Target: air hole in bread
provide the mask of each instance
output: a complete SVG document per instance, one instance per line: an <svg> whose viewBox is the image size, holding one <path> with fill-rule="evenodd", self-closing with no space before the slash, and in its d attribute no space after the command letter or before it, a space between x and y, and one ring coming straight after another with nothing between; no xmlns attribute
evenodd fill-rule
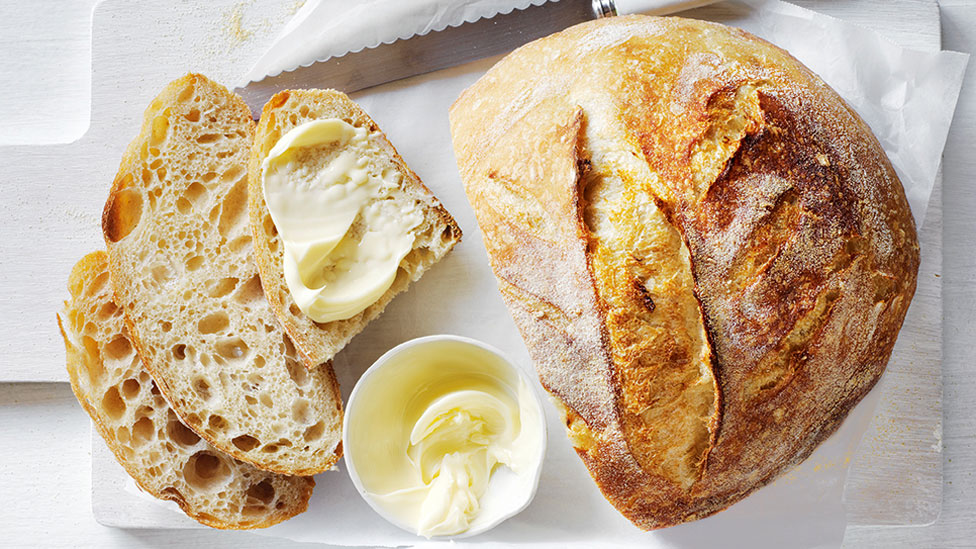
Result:
<svg viewBox="0 0 976 549"><path fill-rule="evenodd" d="M291 357L293 358L298 356L297 350L294 345L289 336L286 334L282 337L283 343L282 351L287 357Z"/></svg>
<svg viewBox="0 0 976 549"><path fill-rule="evenodd" d="M183 360L187 357L186 349L187 351L187 346L183 344L177 344L172 347L172 354L175 360Z"/></svg>
<svg viewBox="0 0 976 549"><path fill-rule="evenodd" d="M201 334L211 334L225 331L229 325L229 319L227 313L222 311L209 314L198 321L198 329Z"/></svg>
<svg viewBox="0 0 976 549"><path fill-rule="evenodd" d="M165 115L160 115L153 118L151 133L149 142L151 147L158 147L164 142L168 134L169 126L169 121Z"/></svg>
<svg viewBox="0 0 976 549"><path fill-rule="evenodd" d="M307 400L299 399L292 404L292 415L295 421L303 425L311 423L312 418L309 403Z"/></svg>
<svg viewBox="0 0 976 549"><path fill-rule="evenodd" d="M231 252L235 253L239 252L251 244L251 235L243 235L236 238L228 244L228 248Z"/></svg>
<svg viewBox="0 0 976 549"><path fill-rule="evenodd" d="M253 358L252 364L254 368L262 368L265 364L266 362L263 356L259 355L258 355Z"/></svg>
<svg viewBox="0 0 976 549"><path fill-rule="evenodd" d="M238 226L244 220L247 209L247 190L246 181L242 179L237 181L222 201L223 205L218 226L218 231L224 238L229 238L232 230Z"/></svg>
<svg viewBox="0 0 976 549"><path fill-rule="evenodd" d="M132 348L128 339L122 335L118 335L107 344L106 343L104 350L107 358L115 360L121 360L129 357L132 352Z"/></svg>
<svg viewBox="0 0 976 549"><path fill-rule="evenodd" d="M208 451L200 451L191 456L184 468L184 476L187 483L191 488L205 490L223 482L230 474L230 470L226 463L219 457Z"/></svg>
<svg viewBox="0 0 976 549"><path fill-rule="evenodd" d="M160 158L158 158L152 162L147 166L151 170L155 170L159 169L162 165L164 161Z"/></svg>
<svg viewBox="0 0 976 549"><path fill-rule="evenodd" d="M250 395L245 395L245 400L249 406L253 406L258 403L257 399ZM244 390L250 390L251 388L245 383L241 385ZM253 415L252 413L248 415Z"/></svg>
<svg viewBox="0 0 976 549"><path fill-rule="evenodd" d="M123 188L112 194L108 208L107 215L103 216L103 228L106 236L110 242L117 242L129 235L138 224L142 214L143 198L138 190L127 188ZM131 181L131 175L127 176Z"/></svg>
<svg viewBox="0 0 976 549"><path fill-rule="evenodd" d="M210 428L215 430L222 431L226 429L228 425L226 419L221 416L217 415L211 415L208 420L208 424Z"/></svg>
<svg viewBox="0 0 976 549"><path fill-rule="evenodd" d="M185 197L180 197L176 203L177 211L182 214L186 215L190 214L192 210L191 204Z"/></svg>
<svg viewBox="0 0 976 549"><path fill-rule="evenodd" d="M194 206L200 206L202 202L206 200L208 195L207 188L202 184L198 182L193 182L187 187L183 193L182 198L184 198Z"/></svg>
<svg viewBox="0 0 976 549"><path fill-rule="evenodd" d="M216 224L221 212L222 208L220 203L218 203L213 206L208 215L208 221L210 225Z"/></svg>
<svg viewBox="0 0 976 549"><path fill-rule="evenodd" d="M195 445L200 441L200 437L194 432L183 424L172 410L169 410L166 430L168 438L185 447L191 447Z"/></svg>
<svg viewBox="0 0 976 549"><path fill-rule="evenodd" d="M191 122L195 123L200 120L200 113L199 109L194 108L187 112L184 116L185 119Z"/></svg>
<svg viewBox="0 0 976 549"><path fill-rule="evenodd" d="M235 301L243 305L256 301L265 299L259 275L255 274L243 284L238 291Z"/></svg>
<svg viewBox="0 0 976 549"><path fill-rule="evenodd" d="M277 229L270 215L266 215L263 220L262 225L264 231L268 238L273 240L278 234Z"/></svg>
<svg viewBox="0 0 976 549"><path fill-rule="evenodd" d="M308 373L304 365L287 356L285 362L289 375L296 385L300 387L305 386L308 381Z"/></svg>
<svg viewBox="0 0 976 549"><path fill-rule="evenodd" d="M299 109L299 113L302 117L306 117L309 113L309 109L307 105L302 105Z"/></svg>
<svg viewBox="0 0 976 549"><path fill-rule="evenodd" d="M217 353L222 357L229 360L239 360L243 358L247 355L249 349L246 343L240 337L236 337L225 338L218 341L215 346Z"/></svg>
<svg viewBox="0 0 976 549"><path fill-rule="evenodd" d="M231 293L237 286L239 279L232 277L226 277L218 280L211 280L207 282L206 290L208 296L216 298L221 298Z"/></svg>
<svg viewBox="0 0 976 549"><path fill-rule="evenodd" d="M202 267L205 261L204 257L199 255L194 255L186 261L186 267L188 271L192 272L197 270Z"/></svg>
<svg viewBox="0 0 976 549"><path fill-rule="evenodd" d="M324 435L325 429L325 425L323 421L319 421L306 429L303 435L304 440L309 443L317 441Z"/></svg>
<svg viewBox="0 0 976 549"><path fill-rule="evenodd" d="M249 452L259 445L259 441L254 437L247 435L241 435L231 440L235 447L244 452Z"/></svg>
<svg viewBox="0 0 976 549"><path fill-rule="evenodd" d="M247 184L243 179L246 175L244 166L234 165L221 174L221 180L225 183L240 182L245 185Z"/></svg>
<svg viewBox="0 0 976 549"><path fill-rule="evenodd" d="M268 408L273 408L273 400L271 397L271 395L263 391L259 396L259 400L262 405Z"/></svg>
<svg viewBox="0 0 976 549"><path fill-rule="evenodd" d="M171 331L172 329L172 323L168 321L162 321L160 324L160 328L163 333L167 333Z"/></svg>
<svg viewBox="0 0 976 549"><path fill-rule="evenodd" d="M151 439L154 433L154 425L150 417L142 417L133 424L132 431L132 445L138 447L143 445Z"/></svg>
<svg viewBox="0 0 976 549"><path fill-rule="evenodd" d="M255 517L263 515L268 512L268 507L264 505L256 503L249 503L245 504L241 510L241 514L246 517Z"/></svg>
<svg viewBox="0 0 976 549"><path fill-rule="evenodd" d="M177 103L184 103L189 101L194 98L195 87L191 81L187 86L183 88L177 98ZM199 111L196 112L199 114ZM197 110L193 109L195 111Z"/></svg>
<svg viewBox="0 0 976 549"><path fill-rule="evenodd" d="M277 445L273 444L269 444L261 448L262 453L275 453L279 451L279 447Z"/></svg>
<svg viewBox="0 0 976 549"><path fill-rule="evenodd" d="M166 179L165 178L167 174L167 168L164 166L158 169L156 173L158 180L162 181ZM159 194L155 195L159 197Z"/></svg>
<svg viewBox="0 0 976 549"><path fill-rule="evenodd" d="M112 302L106 302L100 307L96 316L99 320L104 321L110 318L118 311L118 307Z"/></svg>
<svg viewBox="0 0 976 549"><path fill-rule="evenodd" d="M299 307L294 302L289 305L289 311L292 315L297 316L301 316L301 311Z"/></svg>
<svg viewBox="0 0 976 549"><path fill-rule="evenodd" d="M128 427L124 426L120 426L115 432L115 436L119 443L127 447L131 439L131 435Z"/></svg>
<svg viewBox="0 0 976 549"><path fill-rule="evenodd" d="M192 386L194 390L199 396L199 397L205 401L208 401L211 397L210 389L211 389L210 385L204 378L198 378L193 381Z"/></svg>
<svg viewBox="0 0 976 549"><path fill-rule="evenodd" d="M105 373L104 366L100 357L97 341L88 336L83 336L82 340L82 344L85 349L84 358L84 366L89 379L93 381L101 380Z"/></svg>
<svg viewBox="0 0 976 549"><path fill-rule="evenodd" d="M253 498L266 505L270 505L274 499L275 495L275 490L271 483L266 480L264 480L259 483L251 486L247 489L246 494L249 498Z"/></svg>
<svg viewBox="0 0 976 549"><path fill-rule="evenodd" d="M172 279L172 273L167 265L155 265L150 271L151 277L157 286L161 286ZM165 242L160 242L160 247L164 247Z"/></svg>
<svg viewBox="0 0 976 549"><path fill-rule="evenodd" d="M196 138L196 142L201 145L205 146L212 145L222 137L220 134L208 133L206 134L202 134Z"/></svg>
<svg viewBox="0 0 976 549"><path fill-rule="evenodd" d="M140 383L137 379L131 378L124 381L122 385L122 389L121 393L126 400L130 400L134 397L138 395L141 387Z"/></svg>
<svg viewBox="0 0 976 549"><path fill-rule="evenodd" d="M86 287L83 295L88 296L99 295L109 282L109 275L107 271L101 273Z"/></svg>
<svg viewBox="0 0 976 549"><path fill-rule="evenodd" d="M117 420L125 413L127 406L121 397L117 387L113 386L107 390L103 396L101 406L107 415L112 419Z"/></svg>

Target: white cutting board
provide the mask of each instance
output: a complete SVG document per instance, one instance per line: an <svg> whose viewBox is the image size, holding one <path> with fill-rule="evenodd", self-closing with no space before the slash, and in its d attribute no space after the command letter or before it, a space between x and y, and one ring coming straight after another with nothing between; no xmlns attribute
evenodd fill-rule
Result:
<svg viewBox="0 0 976 549"><path fill-rule="evenodd" d="M0 302L0 317L8 320L0 338L0 381L65 381L63 348L53 318L66 294L66 278L72 264L85 253L102 246L98 215L125 146L138 129L143 109L164 84L188 71L199 71L229 86L268 44L293 11L295 3L266 0L221 0L205 3L153 4L108 0L97 7L93 18L91 127L81 140L65 145L0 147L0 166L10 182L0 205L0 258L0 284L6 295ZM941 342L942 338L941 265L941 181L937 183L921 235L923 256L918 289L883 384L879 412L853 464L847 491L853 524L921 524L935 519L941 506ZM801 5L877 29L902 45L932 49L940 46L937 6L909 0L847 2L797 1ZM121 489L122 472L96 439L93 454L93 508L100 523L123 527L182 527L196 524L144 502ZM397 142L409 164L423 157L423 143Z"/></svg>

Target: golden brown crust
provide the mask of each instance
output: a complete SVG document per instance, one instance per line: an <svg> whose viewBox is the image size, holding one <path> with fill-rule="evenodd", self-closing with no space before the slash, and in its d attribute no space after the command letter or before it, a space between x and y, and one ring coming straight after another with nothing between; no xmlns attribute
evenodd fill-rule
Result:
<svg viewBox="0 0 976 549"><path fill-rule="evenodd" d="M882 373L914 291L919 258L914 224L902 187L875 137L840 97L786 52L741 31L702 21L634 16L585 23L522 47L501 61L458 99L450 114L455 151L467 195L478 217L500 288L532 355L544 386L562 401L571 440L605 496L629 519L646 530L668 526L717 513L807 457L871 388Z"/></svg>
<svg viewBox="0 0 976 549"><path fill-rule="evenodd" d="M409 167L369 115L343 93L333 90L285 90L272 97L263 108L248 164L248 206L250 223L255 245L255 255L267 299L279 320L291 337L307 368L312 368L328 361L372 320L379 316L396 295L406 290L410 282L418 280L425 271L444 256L461 238L461 230L444 207ZM400 263L400 271L390 288L374 303L361 312L348 319L322 323L314 322L299 309L286 285L282 264L284 252L264 199L261 174L262 161L281 136L300 124L321 118L340 118L351 124L368 130L375 153L369 160L370 167L378 172L389 170L400 175L401 200L410 199L416 201L426 220L418 229L413 249Z"/></svg>

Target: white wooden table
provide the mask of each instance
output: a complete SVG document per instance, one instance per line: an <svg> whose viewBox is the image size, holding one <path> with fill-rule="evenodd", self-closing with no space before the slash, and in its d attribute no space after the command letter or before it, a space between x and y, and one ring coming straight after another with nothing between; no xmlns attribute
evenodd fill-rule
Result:
<svg viewBox="0 0 976 549"><path fill-rule="evenodd" d="M101 527L92 518L89 506L91 469L88 421L65 383L0 384L0 546L62 546L129 547L133 546L292 547L298 544L242 533L204 531L120 530ZM976 215L976 161L972 151L976 140L976 69L970 70L946 150L944 169L944 256L942 273L944 298L944 459L943 514L932 526L904 528L851 527L845 544L858 547L887 547L976 546L976 381L972 376L969 344L976 340ZM90 99L90 10L96 0L77 0L71 3L54 0L0 0L0 124L0 143L36 143L53 138L64 143L80 137L87 126L87 106ZM969 0L941 1L944 48L976 52L976 2ZM858 0L874 9L886 9L883 0ZM56 170L56 159L39 157L38 162L51 162ZM17 322L17 318L4 318L6 326ZM246 7L250 0L242 0L237 9Z"/></svg>

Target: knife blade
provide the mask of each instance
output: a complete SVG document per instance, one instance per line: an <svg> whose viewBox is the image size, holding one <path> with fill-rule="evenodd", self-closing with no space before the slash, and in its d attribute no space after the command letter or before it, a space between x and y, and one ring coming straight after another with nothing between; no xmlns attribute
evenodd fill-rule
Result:
<svg viewBox="0 0 976 549"><path fill-rule="evenodd" d="M588 20L628 13L668 13L712 3L717 0L558 0L535 5L437 31L430 32L325 59L249 83L233 90L243 97L257 120L263 106L271 96L281 90L313 87L330 88L349 93L389 82L454 66L486 57L508 52L526 43Z"/></svg>

